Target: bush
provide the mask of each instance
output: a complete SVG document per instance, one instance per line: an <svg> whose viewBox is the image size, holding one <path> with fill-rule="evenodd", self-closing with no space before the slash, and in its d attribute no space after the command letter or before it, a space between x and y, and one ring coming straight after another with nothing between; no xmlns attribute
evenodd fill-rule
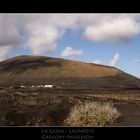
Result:
<svg viewBox="0 0 140 140"><path fill-rule="evenodd" d="M68 118L64 121L66 125L77 126L104 126L108 125L112 123L120 116L119 113L116 108L114 108L112 104L107 103L103 103L91 102L86 102L88 103L79 104L75 105L72 109Z"/></svg>

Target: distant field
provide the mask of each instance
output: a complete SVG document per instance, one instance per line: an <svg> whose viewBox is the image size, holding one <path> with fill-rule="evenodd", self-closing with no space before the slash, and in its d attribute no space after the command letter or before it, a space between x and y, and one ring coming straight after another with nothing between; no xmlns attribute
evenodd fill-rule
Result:
<svg viewBox="0 0 140 140"><path fill-rule="evenodd" d="M103 103L104 102L108 102L115 105L114 106L120 111L121 115L117 121L113 124L111 125L116 126L126 126L130 125L131 126L136 126L134 125L140 126L140 90L130 90L108 91L85 89L66 89L56 88L52 89L42 88L25 88L1 87L0 90L0 125L9 125L34 126L34 125L41 126L61 126L65 125L64 121L67 117L69 114L72 107L77 104L84 102L91 102L95 101Z"/></svg>

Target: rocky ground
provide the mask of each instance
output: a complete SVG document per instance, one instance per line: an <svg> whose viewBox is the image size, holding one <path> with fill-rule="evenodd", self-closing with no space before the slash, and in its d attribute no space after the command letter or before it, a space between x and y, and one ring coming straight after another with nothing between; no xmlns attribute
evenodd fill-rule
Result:
<svg viewBox="0 0 140 140"><path fill-rule="evenodd" d="M104 102L109 102L113 104L119 111L121 115L121 117L115 122L110 126L140 126L140 92L139 90L109 91L105 91L82 89L59 89L53 88L55 89L41 88L30 88L8 87L1 87L0 90L0 125L3 126L65 126L64 121L67 117L69 114L71 107L78 103L83 102L93 101Z"/></svg>

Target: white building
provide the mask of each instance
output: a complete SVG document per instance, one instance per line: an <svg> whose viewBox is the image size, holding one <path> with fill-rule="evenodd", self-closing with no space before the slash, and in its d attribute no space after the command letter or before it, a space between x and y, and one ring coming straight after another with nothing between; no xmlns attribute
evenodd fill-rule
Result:
<svg viewBox="0 0 140 140"><path fill-rule="evenodd" d="M54 86L52 85L46 85L43 87L48 88L52 88Z"/></svg>
<svg viewBox="0 0 140 140"><path fill-rule="evenodd" d="M32 87L34 87L41 88L39 87L47 88L51 88L55 85L35 85L37 86L32 85Z"/></svg>

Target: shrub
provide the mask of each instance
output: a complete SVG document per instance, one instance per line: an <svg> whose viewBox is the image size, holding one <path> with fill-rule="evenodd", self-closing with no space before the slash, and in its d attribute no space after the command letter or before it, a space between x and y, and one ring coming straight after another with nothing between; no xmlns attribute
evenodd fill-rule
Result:
<svg viewBox="0 0 140 140"><path fill-rule="evenodd" d="M114 108L112 104L106 103L102 103L92 102L88 102L86 103L78 104L76 105L72 108L68 118L64 121L66 125L77 126L104 126L108 125L112 123L119 117L119 113L116 108Z"/></svg>

